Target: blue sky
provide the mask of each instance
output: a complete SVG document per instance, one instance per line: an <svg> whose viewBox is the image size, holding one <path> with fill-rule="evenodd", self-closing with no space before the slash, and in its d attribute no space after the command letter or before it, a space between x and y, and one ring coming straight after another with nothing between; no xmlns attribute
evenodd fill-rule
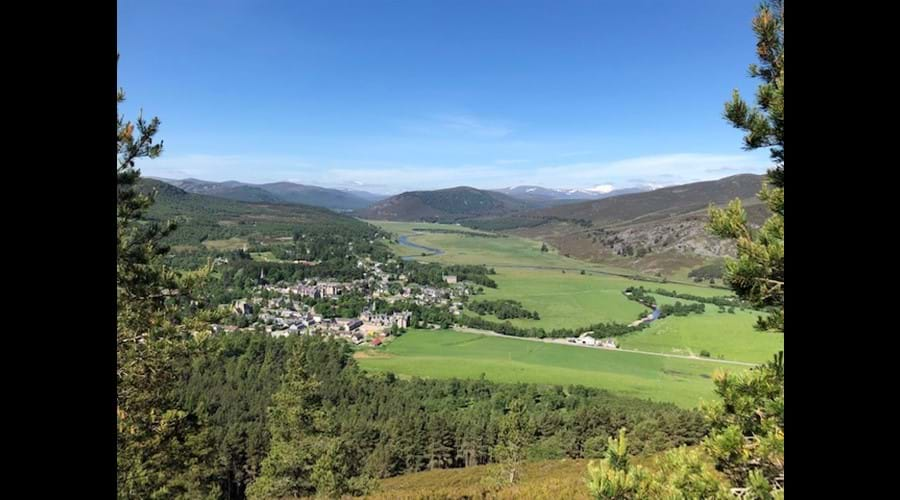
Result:
<svg viewBox="0 0 900 500"><path fill-rule="evenodd" d="M757 1L733 0L544 1L454 0L138 1L118 0L118 82L128 97L121 110L131 119L141 110L161 118L165 152L160 158L138 165L147 176L266 182L282 180L387 193L465 185L486 188L531 184L553 187L664 185L719 178L743 172L762 173L769 164L767 151L744 152L740 133L721 119L722 107L734 87L751 98L757 84L747 76L747 66L754 61L754 39L750 24Z"/></svg>

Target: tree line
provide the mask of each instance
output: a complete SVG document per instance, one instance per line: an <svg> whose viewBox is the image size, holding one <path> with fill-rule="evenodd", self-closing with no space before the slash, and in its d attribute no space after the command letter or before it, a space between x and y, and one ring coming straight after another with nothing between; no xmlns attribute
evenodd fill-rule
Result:
<svg viewBox="0 0 900 500"><path fill-rule="evenodd" d="M501 320L508 319L522 318L526 319L539 320L540 317L537 311L530 311L524 308L520 302L508 299L502 299L498 300L488 300L472 301L467 304L468 309L480 315L493 315Z"/></svg>
<svg viewBox="0 0 900 500"><path fill-rule="evenodd" d="M405 274L410 282L436 287L444 287L448 286L443 276L456 275L458 282L469 281L484 287L497 288L497 283L488 276L496 274L495 270L482 265L443 265L436 263L422 263L411 260L405 261L401 260L392 266L386 266L385 269L400 274Z"/></svg>
<svg viewBox="0 0 900 500"><path fill-rule="evenodd" d="M391 374L368 375L358 368L347 342L304 336L278 338L247 332L235 332L210 339L207 354L185 365L183 379L176 391L181 405L203 416L209 430L208 443L214 443L205 474L227 498L241 498L248 493L258 498L296 495L361 493L371 488L373 479L436 468L462 467L498 461L497 446L503 444L501 418L517 404L523 413L523 456L532 459L601 457L608 437L624 426L632 430L633 453L658 451L677 445L698 443L707 430L700 414L668 404L616 396L601 390L575 386L568 387L494 383L486 380L401 380Z"/></svg>

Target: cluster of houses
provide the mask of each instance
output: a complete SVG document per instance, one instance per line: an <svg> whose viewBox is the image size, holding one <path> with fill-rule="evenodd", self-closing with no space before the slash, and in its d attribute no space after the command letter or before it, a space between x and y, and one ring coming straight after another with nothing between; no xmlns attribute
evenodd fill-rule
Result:
<svg viewBox="0 0 900 500"><path fill-rule="evenodd" d="M335 297L339 296L346 291L354 288L355 283L324 282L306 281L293 286L281 286L265 285L263 288L269 291L284 294L293 294L302 297L312 297L318 299Z"/></svg>
<svg viewBox="0 0 900 500"><path fill-rule="evenodd" d="M389 327L396 326L399 328L405 328L409 327L409 322L411 317L411 313L407 311L401 312L397 312L390 314L380 314L366 310L360 315L360 319L366 323L373 325L384 327Z"/></svg>
<svg viewBox="0 0 900 500"><path fill-rule="evenodd" d="M409 327L411 316L409 311L396 312L388 314L366 310L357 318L324 318L309 307L299 302L282 297L266 301L256 298L254 302L243 300L236 301L233 306L233 311L239 315L250 316L258 309L257 322L252 326L262 326L271 336L306 335L325 335L343 338L357 345L362 344L368 338L381 342L382 336L389 333L392 327L405 328ZM318 284L325 293L331 293L340 289L336 284ZM237 328L216 326L214 332L226 331Z"/></svg>
<svg viewBox="0 0 900 500"><path fill-rule="evenodd" d="M360 344L371 338L373 345L378 345L393 327L409 328L412 315L409 311L382 313L367 309L361 313L359 318L324 318L312 308L295 299L302 297L311 297L317 299L336 298L351 291L363 292L369 298L380 298L391 304L401 301L408 301L420 305L439 305L447 307L454 314L460 314L463 307L463 297L471 293L469 285L459 282L456 275L446 275L442 278L450 287L441 288L410 283L405 275L395 277L381 268L382 264L368 259L358 261L357 266L365 271L366 278L347 282L319 281L311 278L295 284L263 284L262 289L275 294L276 298L263 299L260 295L248 300L237 300L232 307L234 314L245 317L256 316L257 320L252 326L261 327L272 336L305 335L326 335L344 338L355 344ZM217 327L214 331L222 331L223 327Z"/></svg>

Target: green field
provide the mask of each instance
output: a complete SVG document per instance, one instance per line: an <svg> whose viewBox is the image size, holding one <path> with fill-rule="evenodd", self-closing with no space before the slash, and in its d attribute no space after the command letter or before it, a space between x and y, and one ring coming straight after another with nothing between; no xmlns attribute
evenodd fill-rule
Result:
<svg viewBox="0 0 900 500"><path fill-rule="evenodd" d="M600 322L611 322L630 323L636 319L639 313L650 311L645 307L628 299L622 292L627 287L634 284L633 280L613 276L581 275L577 273L562 273L558 271L546 271L522 269L497 269L497 275L491 277L499 284L497 289L485 288L485 294L476 299L513 299L521 302L526 309L538 311L541 320L514 319L509 321L519 327L572 328Z"/></svg>
<svg viewBox="0 0 900 500"><path fill-rule="evenodd" d="M237 250L246 247L248 243L246 239L234 237L233 238L217 240L206 240L202 243L204 247L213 250Z"/></svg>
<svg viewBox="0 0 900 500"><path fill-rule="evenodd" d="M373 221L367 221L398 235L408 235L411 242L428 247L441 249L446 252L442 255L424 257L418 260L425 262L438 262L448 264L482 264L490 266L534 266L602 269L598 266L559 255L555 251L541 252L541 242L515 236L510 236L503 238L483 238L453 234L429 233L414 232L412 228L428 228L470 232L474 234L484 233L460 226L444 224ZM615 269L616 272L629 273L623 269ZM421 254L419 250L411 254Z"/></svg>
<svg viewBox="0 0 900 500"><path fill-rule="evenodd" d="M644 330L618 338L620 348L684 355L698 355L702 349L708 351L713 358L758 363L766 362L771 359L773 354L784 349L784 337L781 333L756 331L753 327L760 313L755 311L743 311L736 308L734 314L718 312L718 306L707 304L705 313L700 315L693 314L681 317L668 317L652 323ZM673 303L678 299L655 295L658 304Z"/></svg>
<svg viewBox="0 0 900 500"><path fill-rule="evenodd" d="M390 370L399 374L435 377L476 377L483 372L491 379L508 382L519 381L591 385L642 397L672 401L685 406L694 405L699 397L712 395L712 384L708 377L716 366L740 367L706 362L631 353L614 352L501 338L477 336L456 332L437 337L433 333L420 332L400 339L384 349L385 357L361 359L362 365L371 370ZM373 222L418 244L443 250L445 254L416 260L449 264L484 264L495 269L498 289L485 288L479 299L511 299L540 314L541 320L510 319L518 327L575 328L601 322L630 323L648 309L626 298L622 292L628 286L642 286L651 291L659 288L680 293L707 297L731 295L730 291L701 285L649 282L616 275L624 271L571 259L553 252L540 252L541 242L518 237L484 238L463 235L413 232L416 227L467 231L467 228L452 225L417 223ZM758 312L736 310L734 314L718 313L718 306L707 305L705 314L663 318L643 331L619 338L620 348L697 357L702 350L709 351L713 359L757 363L766 361L784 345L781 334L757 332L753 329ZM654 294L658 304L670 304L681 300ZM421 251L398 246L405 254L420 255Z"/></svg>
<svg viewBox="0 0 900 500"><path fill-rule="evenodd" d="M251 259L266 262L284 262L275 257L271 251L264 252L250 252Z"/></svg>
<svg viewBox="0 0 900 500"><path fill-rule="evenodd" d="M540 320L510 320L518 327L573 328L601 322L631 323L646 308L626 298L622 292L628 286L642 286L652 289L659 287L700 296L719 296L729 294L727 290L698 286L667 283L649 283L602 272L625 272L618 269L610 269L561 256L554 252L540 252L541 243L519 237L497 238L483 238L453 234L417 233L412 230L418 227L476 232L463 227L443 224L387 222L372 222L398 235L408 235L410 242L445 251L442 255L417 259L423 262L440 262L446 264L483 264L494 268L497 274L491 277L499 284L497 289L485 288L484 299L510 299L520 301L526 309L537 311L542 316ZM422 251L395 244L402 251L401 255L420 255ZM586 269L583 276L577 269Z"/></svg>
<svg viewBox="0 0 900 500"><path fill-rule="evenodd" d="M641 398L672 402L684 407L695 407L701 399L714 400L711 375L715 369L742 370L741 366L633 353L620 352L481 335L450 330L411 330L383 347L358 353L357 358L362 368L375 372L393 372L399 375L435 378L478 378L483 373L487 379L499 382L514 383L518 382L598 387Z"/></svg>
<svg viewBox="0 0 900 500"><path fill-rule="evenodd" d="M378 221L366 221L398 235L407 235L410 242L424 246L443 250L444 254L417 258L420 262L438 262L444 264L480 264L495 268L500 273L513 269L529 268L533 270L542 270L561 274L564 269L567 275L577 274L582 270L589 274L598 274L634 276L633 270L585 262L559 254L552 248L547 252L540 252L542 242L515 236L500 238L483 238L453 234L414 232L413 228L424 228L471 232L475 234L480 232L465 227L447 224ZM648 288L664 287L671 290L703 296L718 296L731 294L729 290L701 285L650 282L628 280L631 285L642 285ZM399 255L421 255L422 251L392 243L392 248L397 250ZM648 275L647 279L657 279Z"/></svg>

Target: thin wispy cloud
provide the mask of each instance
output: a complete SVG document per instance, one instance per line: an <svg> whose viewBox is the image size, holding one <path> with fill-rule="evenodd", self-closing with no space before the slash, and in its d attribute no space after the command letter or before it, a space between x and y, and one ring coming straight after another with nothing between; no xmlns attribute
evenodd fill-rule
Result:
<svg viewBox="0 0 900 500"><path fill-rule="evenodd" d="M378 183L388 179L393 180L391 192L435 189L459 186L464 185L476 187L493 187L496 183L501 182L505 175L503 171L492 165L464 165L452 167L415 165L406 166L380 167L336 168L326 170L327 177L340 186L355 181L369 185Z"/></svg>
<svg viewBox="0 0 900 500"><path fill-rule="evenodd" d="M560 154L559 157L566 158L582 156L584 156L592 154L592 152L590 151L574 151L576 152L571 152Z"/></svg>
<svg viewBox="0 0 900 500"><path fill-rule="evenodd" d="M135 164L146 175L167 178L195 178L214 181L235 180L253 183L281 181L294 177L301 173L314 171L315 165L305 159L289 156L224 155L204 154L164 155L152 160L141 160Z"/></svg>
<svg viewBox="0 0 900 500"><path fill-rule="evenodd" d="M487 139L502 139L511 136L514 131L513 124L508 121L483 117L472 114L452 113L441 113L419 118L398 121L401 131L418 135L424 135L432 137Z"/></svg>
<svg viewBox="0 0 900 500"><path fill-rule="evenodd" d="M606 181L618 188L641 184L668 185L712 179L732 173L763 173L769 165L769 160L753 154L727 155L691 153L646 156L631 158L608 162L582 162L537 168L534 177L544 180L553 179L557 182L567 182L572 185L580 185Z"/></svg>
<svg viewBox="0 0 900 500"><path fill-rule="evenodd" d="M502 122L486 120L472 115L453 114L455 115L439 115L435 118L439 124L446 129L476 136L491 138L502 138L510 135L513 131L509 125Z"/></svg>

